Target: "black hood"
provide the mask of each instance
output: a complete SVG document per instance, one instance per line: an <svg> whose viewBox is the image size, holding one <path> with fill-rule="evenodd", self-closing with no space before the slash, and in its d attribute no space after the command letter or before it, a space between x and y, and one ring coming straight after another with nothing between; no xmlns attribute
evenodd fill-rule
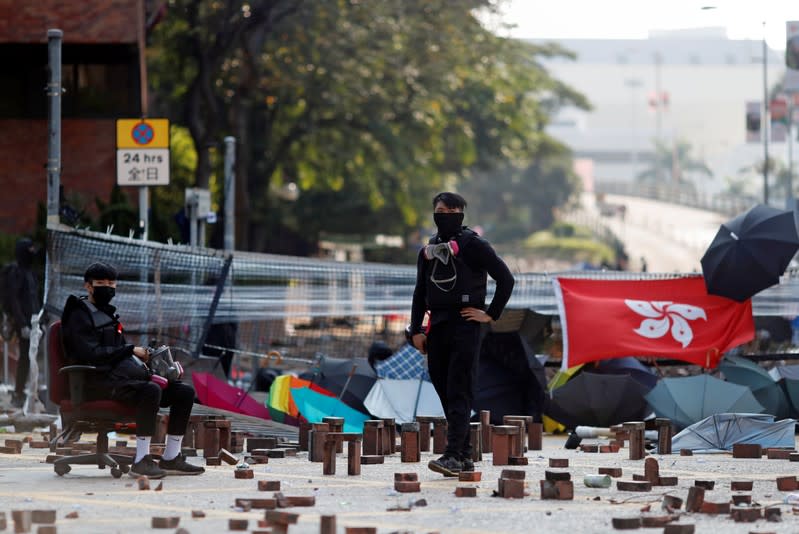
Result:
<svg viewBox="0 0 799 534"><path fill-rule="evenodd" d="M34 257L34 245L32 240L28 238L22 238L16 241L15 253L17 264L23 267L29 267L32 265Z"/></svg>

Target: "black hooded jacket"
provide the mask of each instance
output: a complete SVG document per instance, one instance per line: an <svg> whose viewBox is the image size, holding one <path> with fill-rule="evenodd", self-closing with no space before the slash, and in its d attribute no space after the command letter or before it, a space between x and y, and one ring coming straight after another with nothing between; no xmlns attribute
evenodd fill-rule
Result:
<svg viewBox="0 0 799 534"><path fill-rule="evenodd" d="M24 238L17 241L15 249L16 263L12 265L8 282L11 295L9 302L10 308L9 312L16 330L31 326L31 317L40 307L37 278L32 269L34 254L30 250L34 244L30 239Z"/></svg>
<svg viewBox="0 0 799 534"><path fill-rule="evenodd" d="M71 295L67 300L62 317L63 340L67 357L70 363L96 366L101 373L94 381L115 382L126 380L149 380L149 371L132 359L134 345L126 342L115 306L108 305L100 308L90 304L86 297L78 297Z"/></svg>

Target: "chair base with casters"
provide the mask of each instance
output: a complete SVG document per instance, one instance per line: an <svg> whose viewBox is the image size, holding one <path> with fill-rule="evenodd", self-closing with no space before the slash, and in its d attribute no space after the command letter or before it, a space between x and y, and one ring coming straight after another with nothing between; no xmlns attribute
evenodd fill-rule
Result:
<svg viewBox="0 0 799 534"><path fill-rule="evenodd" d="M50 396L51 401L59 406L63 427L62 433L50 440L50 449L53 453L57 447L66 446L71 442L75 442L84 433L97 433L95 452L58 458L53 464L55 473L62 476L70 472L72 465L95 465L101 469L110 468L111 476L118 478L128 472L134 459L132 455L109 453L108 433L123 428L134 428L135 407L112 400L85 400L84 389L88 373L98 372L94 366L82 365L66 365L66 359L61 338L61 322L55 322L49 327L47 343L50 369L58 369L58 373L51 373Z"/></svg>
<svg viewBox="0 0 799 534"><path fill-rule="evenodd" d="M107 427L97 430L97 438L96 451L93 453L65 456L56 460L53 464L55 473L61 476L71 472L71 465L96 465L101 469L110 468L111 475L115 478L119 478L130 470L134 457L132 456L108 452L108 442ZM63 432L51 443L51 450L55 449L56 443L60 443L59 440L68 433L73 433L76 427L80 426L88 432L95 431L88 425L75 425Z"/></svg>

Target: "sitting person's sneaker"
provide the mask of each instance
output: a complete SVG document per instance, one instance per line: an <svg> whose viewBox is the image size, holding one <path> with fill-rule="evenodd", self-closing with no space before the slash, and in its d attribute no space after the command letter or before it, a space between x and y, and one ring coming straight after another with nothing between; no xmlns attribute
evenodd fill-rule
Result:
<svg viewBox="0 0 799 534"><path fill-rule="evenodd" d="M146 455L138 462L132 464L129 473L130 476L135 477L146 476L151 479L159 479L165 477L167 473L161 468L160 468L151 455Z"/></svg>
<svg viewBox="0 0 799 534"><path fill-rule="evenodd" d="M463 458L461 459L462 467L462 471L469 472L475 471L474 470L474 463L472 459L470 458Z"/></svg>
<svg viewBox="0 0 799 534"><path fill-rule="evenodd" d="M165 470L166 473L172 475L198 475L204 473L205 469L200 466L194 465L188 462L183 454L179 453L176 457L170 460L161 459L159 463L161 469Z"/></svg>
<svg viewBox="0 0 799 534"><path fill-rule="evenodd" d="M459 472L462 470L463 466L460 460L446 454L435 460L431 460L428 464L429 469L448 477L457 477Z"/></svg>

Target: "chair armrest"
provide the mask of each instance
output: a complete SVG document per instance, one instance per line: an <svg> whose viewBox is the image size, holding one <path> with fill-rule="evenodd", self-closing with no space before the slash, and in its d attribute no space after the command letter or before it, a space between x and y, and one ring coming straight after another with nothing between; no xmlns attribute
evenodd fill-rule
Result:
<svg viewBox="0 0 799 534"><path fill-rule="evenodd" d="M88 365L72 365L63 367L57 372L60 374L68 373L68 380L70 396L70 400L74 406L78 406L83 403L84 399L85 377L88 372L97 372L97 367Z"/></svg>
<svg viewBox="0 0 799 534"><path fill-rule="evenodd" d="M65 372L69 373L89 371L97 371L97 367L88 365L71 365L69 366L65 366L59 369L58 373L61 374Z"/></svg>

